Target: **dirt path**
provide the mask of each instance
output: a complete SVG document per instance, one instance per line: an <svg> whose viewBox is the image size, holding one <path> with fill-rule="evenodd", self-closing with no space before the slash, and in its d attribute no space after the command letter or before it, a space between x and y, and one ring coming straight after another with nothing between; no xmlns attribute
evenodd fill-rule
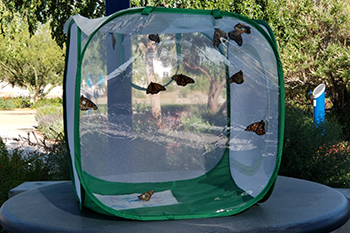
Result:
<svg viewBox="0 0 350 233"><path fill-rule="evenodd" d="M35 117L36 109L14 109L16 110L4 111L0 111L0 136L5 142L8 148L9 149L13 149L17 147L19 143L13 138L19 138L19 135L23 137L27 137L28 132L33 132L37 124Z"/></svg>

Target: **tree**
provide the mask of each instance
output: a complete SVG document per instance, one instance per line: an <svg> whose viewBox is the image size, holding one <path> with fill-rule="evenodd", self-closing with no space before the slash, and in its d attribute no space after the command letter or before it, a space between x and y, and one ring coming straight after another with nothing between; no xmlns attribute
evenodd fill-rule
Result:
<svg viewBox="0 0 350 233"><path fill-rule="evenodd" d="M53 88L62 83L64 67L64 52L52 39L48 38L49 32L49 25L42 25L38 28L38 32L31 37L30 36L26 25L23 22L17 29L17 33L8 34L6 37L0 38L0 45L2 48L6 48L7 53L2 53L0 57L0 68L1 80L7 81L14 86L15 85L26 88L29 90L35 101L44 97ZM12 40L8 40L5 38L12 38ZM49 86L48 90L44 89Z"/></svg>
<svg viewBox="0 0 350 233"><path fill-rule="evenodd" d="M13 19L15 14L18 13L23 16L23 21L27 24L30 35L34 35L38 28L39 23L44 24L48 22L50 25L52 38L62 47L66 41L66 37L63 31L63 26L70 16L77 14L81 14L83 16L91 18L95 18L104 16L105 8L105 4L103 0L85 0L81 1L65 0L25 0L19 1L1 0L0 5L4 5L9 12L4 18L0 17L0 30L3 25L10 24ZM2 16L1 12L0 16ZM1 29L0 33L2 33Z"/></svg>
<svg viewBox="0 0 350 233"><path fill-rule="evenodd" d="M286 103L292 103L296 101L292 98L297 98L299 104L306 106L311 110L312 104L308 93L321 83L326 83L326 94L331 100L334 106L330 110L338 116L344 126L344 130L349 130L350 124L348 117L343 117L350 113L350 73L349 69L350 63L350 5L347 1L333 0L329 1L323 0L316 1L312 0L281 0L277 1L271 1L268 11L269 19L269 23L274 32L279 45L279 49L284 70L286 95Z"/></svg>

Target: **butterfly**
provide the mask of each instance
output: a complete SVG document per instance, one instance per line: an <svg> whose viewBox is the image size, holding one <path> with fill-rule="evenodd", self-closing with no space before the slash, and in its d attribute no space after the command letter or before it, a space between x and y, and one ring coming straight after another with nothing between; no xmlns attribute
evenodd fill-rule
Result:
<svg viewBox="0 0 350 233"><path fill-rule="evenodd" d="M246 127L245 131L252 131L259 135L262 135L266 133L265 130L265 123L262 119L260 122L257 122L250 125Z"/></svg>
<svg viewBox="0 0 350 233"><path fill-rule="evenodd" d="M82 95L81 94L80 101L80 110L85 111L91 109L96 110L98 109L97 105L93 103L93 102Z"/></svg>
<svg viewBox="0 0 350 233"><path fill-rule="evenodd" d="M179 75L173 75L171 79L176 81L177 85L184 86L185 86L189 83L195 83L195 81L191 78L187 76L182 74L177 74Z"/></svg>
<svg viewBox="0 0 350 233"><path fill-rule="evenodd" d="M146 94L156 94L160 92L161 91L165 91L166 89L165 87L157 83L151 82L148 86L146 92Z"/></svg>
<svg viewBox="0 0 350 233"><path fill-rule="evenodd" d="M231 76L228 81L230 82L228 83L232 83L234 82L238 84L242 84L244 82L243 73L241 69L240 71Z"/></svg>
<svg viewBox="0 0 350 233"><path fill-rule="evenodd" d="M139 199L145 201L149 201L151 197L154 193L153 189L152 191L151 189L150 191L142 193L140 196L138 196Z"/></svg>
<svg viewBox="0 0 350 233"><path fill-rule="evenodd" d="M158 34L149 34L148 37L150 40L155 42L158 43L160 42L160 38Z"/></svg>
<svg viewBox="0 0 350 233"><path fill-rule="evenodd" d="M229 38L233 40L240 46L242 46L243 42L243 38L242 38L241 34L245 33L249 34L251 33L250 28L249 26L246 26L240 23L239 23L233 28L235 28L234 30L229 32L228 34Z"/></svg>
<svg viewBox="0 0 350 233"><path fill-rule="evenodd" d="M111 34L112 44L113 50L115 50L116 39L115 38L113 34L114 33L109 33Z"/></svg>
<svg viewBox="0 0 350 233"><path fill-rule="evenodd" d="M213 44L216 48L217 47L219 46L221 42L220 38L228 39L227 38L226 33L223 31L217 28L215 28L215 30L213 40Z"/></svg>

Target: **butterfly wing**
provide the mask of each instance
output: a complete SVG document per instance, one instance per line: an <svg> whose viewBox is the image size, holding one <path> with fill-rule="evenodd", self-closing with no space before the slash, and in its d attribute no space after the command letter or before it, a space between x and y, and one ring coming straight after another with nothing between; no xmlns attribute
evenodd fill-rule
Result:
<svg viewBox="0 0 350 233"><path fill-rule="evenodd" d="M156 94L160 92L161 91L165 91L166 89L165 87L157 83L151 82L148 86L146 92L146 94Z"/></svg>
<svg viewBox="0 0 350 233"><path fill-rule="evenodd" d="M242 46L243 42L242 36L241 35L238 30L235 29L235 30L229 32L228 34L229 38L233 40L240 46Z"/></svg>
<svg viewBox="0 0 350 233"><path fill-rule="evenodd" d="M93 103L93 102L82 95L81 94L80 103L80 108L82 111L86 111L90 109L96 110L98 109L97 105Z"/></svg>
<svg viewBox="0 0 350 233"><path fill-rule="evenodd" d="M234 27L239 33L240 34L245 33L249 34L251 33L250 29L251 29L250 27L240 23L239 23Z"/></svg>
<svg viewBox="0 0 350 233"><path fill-rule="evenodd" d="M115 50L116 39L115 38L113 34L114 33L109 33L111 34L112 44L113 50Z"/></svg>
<svg viewBox="0 0 350 233"><path fill-rule="evenodd" d="M177 85L184 86L185 86L190 83L195 83L195 81L191 78L185 75L179 74L177 75L172 76L172 78L171 79L176 81Z"/></svg>
<svg viewBox="0 0 350 233"><path fill-rule="evenodd" d="M139 196L138 197L139 199L145 201L149 201L151 197L154 193L153 189L152 191L151 189L150 191L143 193Z"/></svg>
<svg viewBox="0 0 350 233"><path fill-rule="evenodd" d="M260 122L257 122L252 124L246 127L245 131L252 131L259 135L264 135L266 133L265 128L265 123L262 119Z"/></svg>
<svg viewBox="0 0 350 233"><path fill-rule="evenodd" d="M238 84L242 84L244 82L243 73L241 69L240 71L236 73L229 78L229 83L233 83L234 82Z"/></svg>
<svg viewBox="0 0 350 233"><path fill-rule="evenodd" d="M223 31L217 28L215 28L215 30L213 38L213 44L216 48L217 47L219 46L221 42L220 38L228 39L227 38L226 33Z"/></svg>
<svg viewBox="0 0 350 233"><path fill-rule="evenodd" d="M157 43L161 42L160 41L160 38L158 34L149 34L148 37L149 39Z"/></svg>

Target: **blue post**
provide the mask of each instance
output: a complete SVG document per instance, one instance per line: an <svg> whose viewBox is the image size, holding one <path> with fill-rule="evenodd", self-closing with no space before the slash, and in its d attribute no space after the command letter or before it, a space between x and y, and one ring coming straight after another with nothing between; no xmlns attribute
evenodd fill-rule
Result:
<svg viewBox="0 0 350 233"><path fill-rule="evenodd" d="M129 8L130 6L130 0L105 0L105 10L106 16L108 16L118 11Z"/></svg>
<svg viewBox="0 0 350 233"><path fill-rule="evenodd" d="M107 89L108 97L107 101L108 109L108 123L113 132L113 127L120 128L125 127L131 131L132 129L132 94L131 87L128 83L124 81L125 77L121 74L107 81ZM132 143L128 138L118 137L109 137L108 142L109 146L108 150L110 151L109 158L110 165L108 169L110 175L125 174L134 172L134 164ZM109 43L109 48L112 48L111 36L110 33L114 33L117 42L114 49L107 50L107 74L109 74L130 58L132 54L130 38L124 38L125 35L113 32L110 32L106 37L106 43ZM124 10L130 7L130 0L105 0L105 8L106 16L111 15L121 10ZM131 74L131 70L127 70L124 72ZM131 76L127 77L132 81L131 80Z"/></svg>
<svg viewBox="0 0 350 233"><path fill-rule="evenodd" d="M323 124L325 120L325 84L321 84L317 86L313 92L313 99L314 117L314 123L316 127L320 124Z"/></svg>

